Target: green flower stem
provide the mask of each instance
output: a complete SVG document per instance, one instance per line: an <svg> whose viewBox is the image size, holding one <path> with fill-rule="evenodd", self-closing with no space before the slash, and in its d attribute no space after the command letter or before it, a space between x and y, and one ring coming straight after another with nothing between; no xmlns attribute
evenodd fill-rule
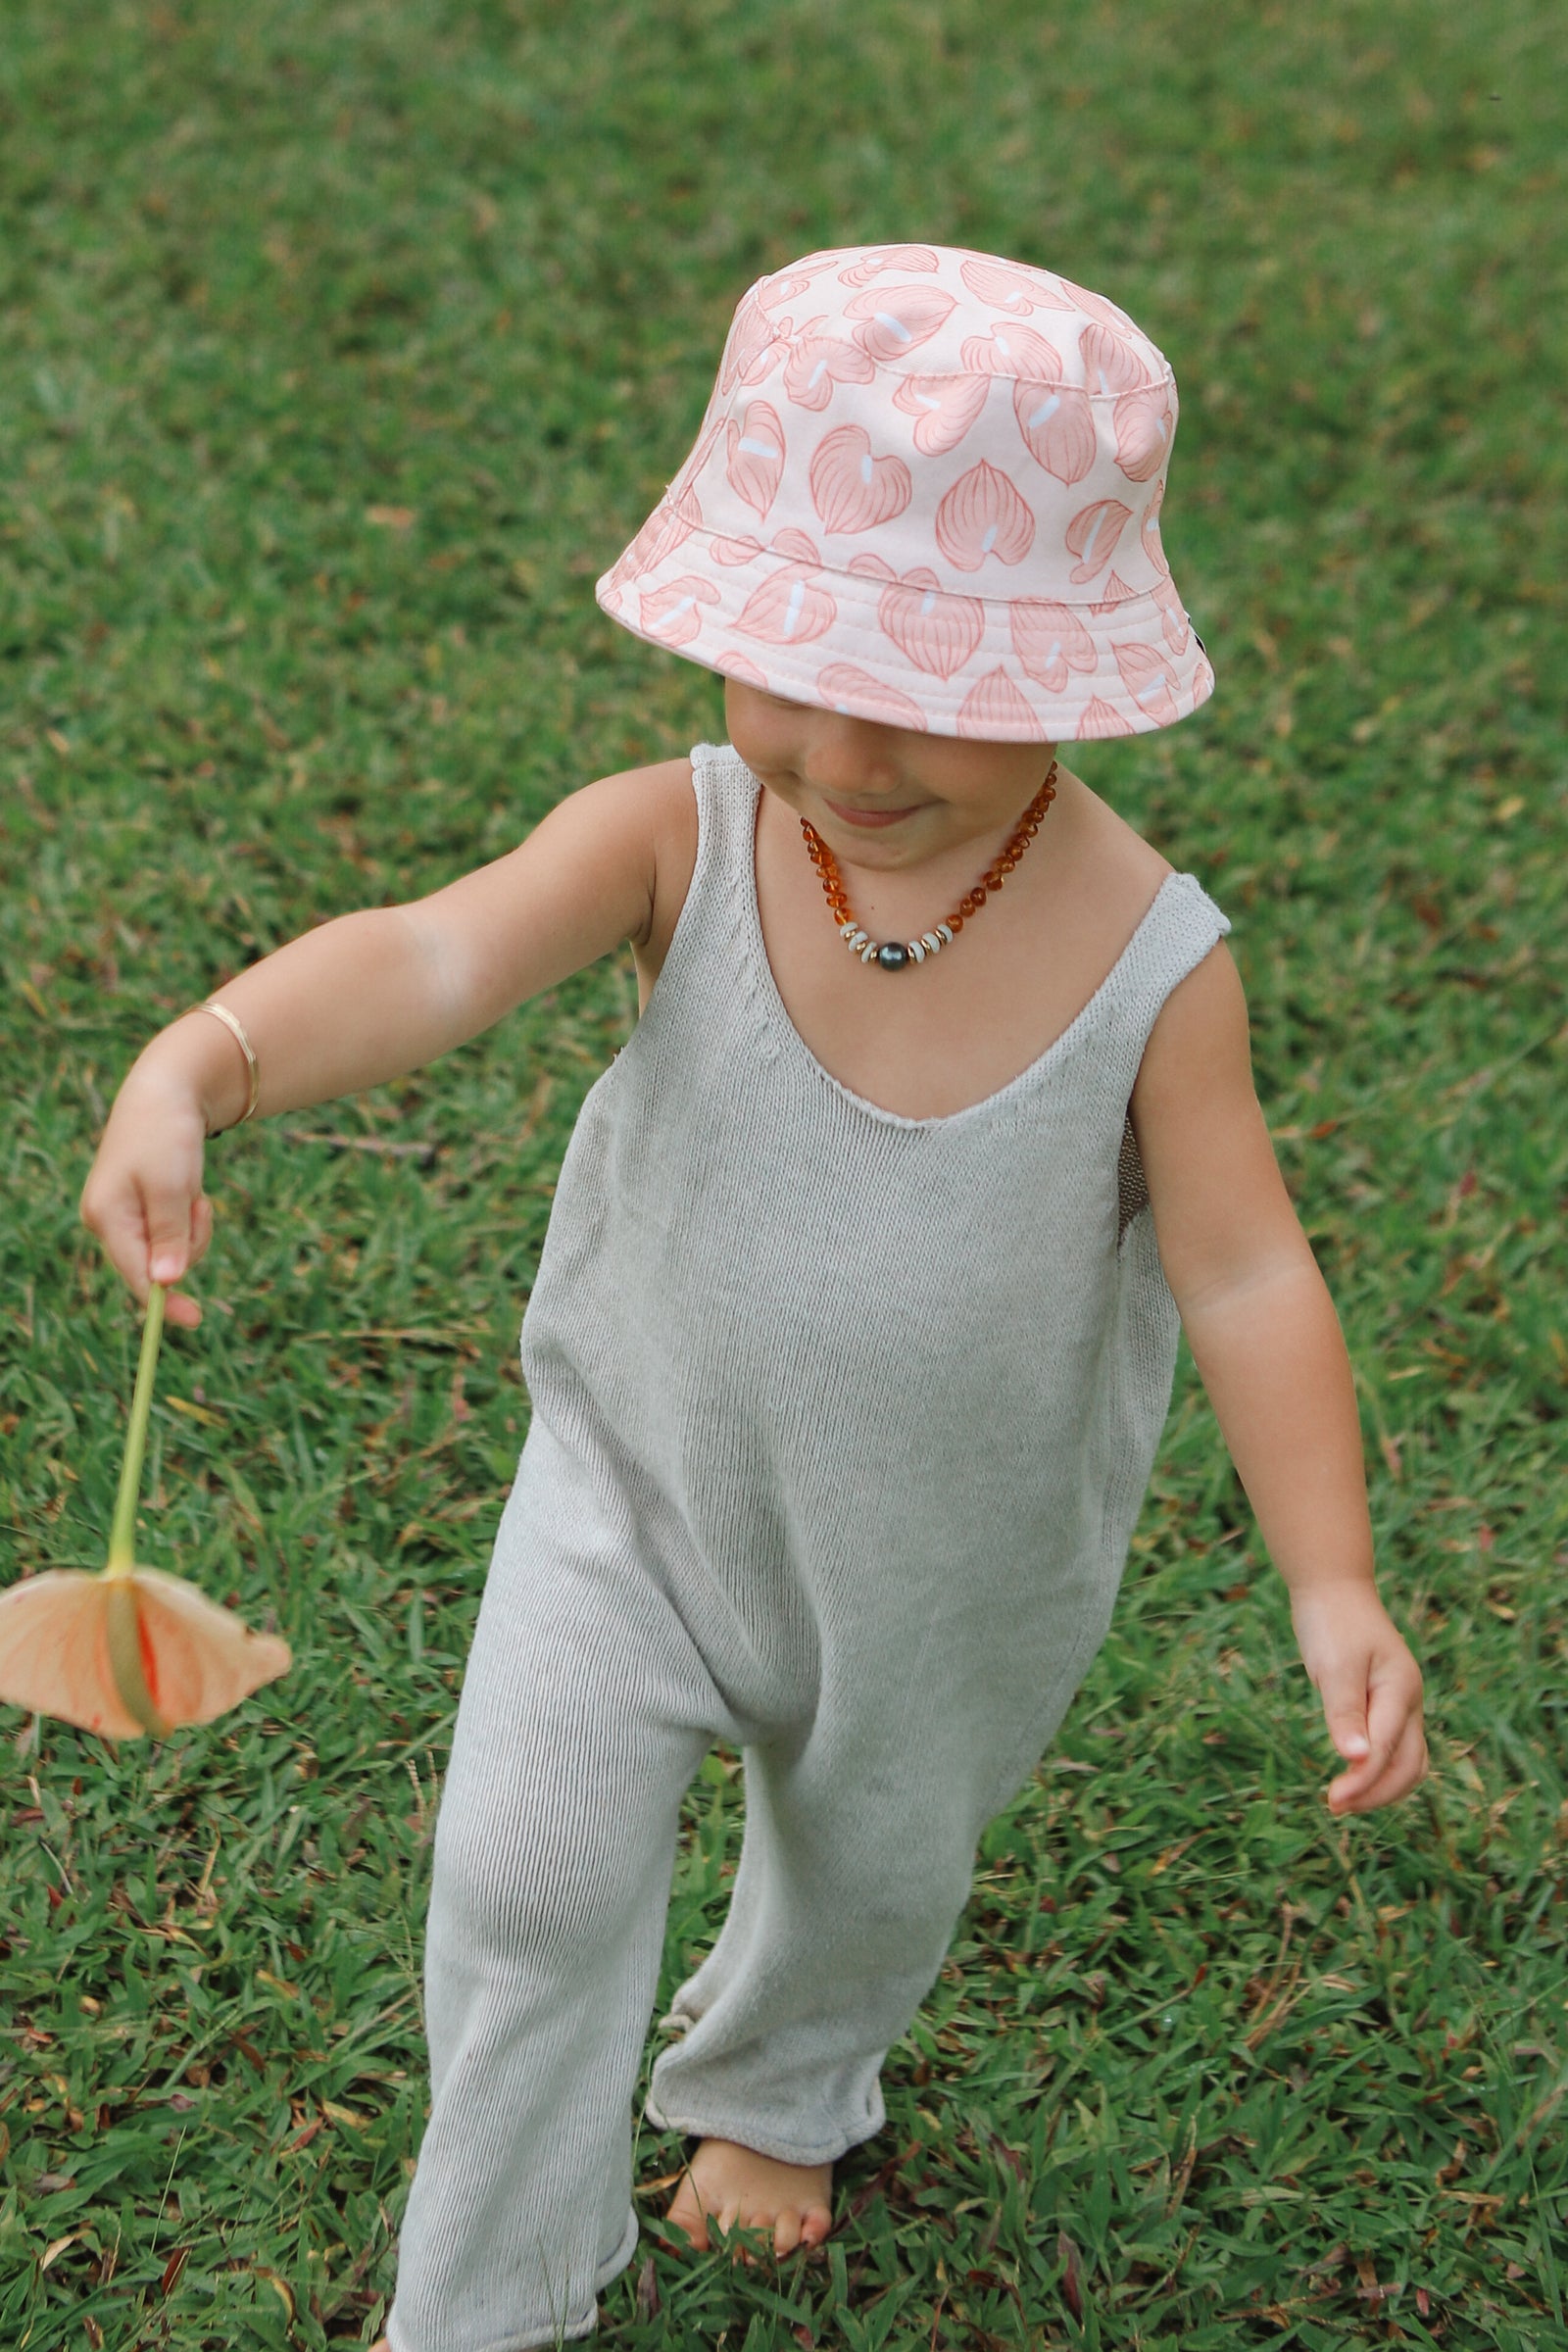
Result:
<svg viewBox="0 0 1568 2352"><path fill-rule="evenodd" d="M134 1524L165 1308L166 1287L155 1283L150 1288L123 1462L105 1573L125 1576L133 1566Z"/></svg>

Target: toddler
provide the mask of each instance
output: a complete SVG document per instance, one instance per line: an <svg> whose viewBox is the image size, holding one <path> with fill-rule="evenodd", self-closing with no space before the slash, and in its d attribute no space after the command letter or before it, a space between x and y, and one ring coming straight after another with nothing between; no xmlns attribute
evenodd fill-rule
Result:
<svg viewBox="0 0 1568 2352"><path fill-rule="evenodd" d="M1217 906L1057 760L1058 746L1173 724L1207 697L1213 677L1165 563L1158 522L1178 404L1166 360L1115 305L1039 267L917 244L819 252L760 280L740 303L695 451L597 595L631 632L724 674L727 740L575 790L513 853L414 904L348 914L285 946L150 1042L117 1096L81 1210L138 1298L188 1273L211 1242L203 1139L220 1128L372 1087L447 1053L578 968L629 942L640 981L639 1026L582 1103L520 1337L533 1418L494 1545L439 1814L424 1967L433 2099L402 2231L391 2352L517 2352L593 2330L597 2294L634 2256L631 2108L660 1965L681 1797L715 1736L744 1756L745 1840L722 1935L674 1997L646 2115L697 2141L666 2215L672 2239L705 2247L710 2220L763 2228L780 2255L829 2232L834 2161L884 2124L879 2069L936 1978L967 1896L978 1836L1029 1778L1102 1642L1166 1411L1182 1326L1275 1564L1343 1771L1327 1802L1359 1813L1403 1795L1426 1771L1419 1670L1377 1596L1356 1405L1337 1317L1281 1179L1251 1084L1245 1003Z"/></svg>

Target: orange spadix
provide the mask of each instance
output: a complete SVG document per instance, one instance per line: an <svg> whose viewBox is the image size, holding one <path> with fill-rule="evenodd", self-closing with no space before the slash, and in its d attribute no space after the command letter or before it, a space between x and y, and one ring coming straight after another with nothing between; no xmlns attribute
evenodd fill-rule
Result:
<svg viewBox="0 0 1568 2352"><path fill-rule="evenodd" d="M163 1739L175 1727L208 1722L285 1671L292 1661L287 1644L275 1637L257 1635L179 1577L136 1565L132 1556L133 1528L165 1305L166 1287L154 1284L149 1297L125 1453L106 1567L101 1573L55 1569L24 1580L0 1594L0 1698L117 1740L149 1734Z"/></svg>

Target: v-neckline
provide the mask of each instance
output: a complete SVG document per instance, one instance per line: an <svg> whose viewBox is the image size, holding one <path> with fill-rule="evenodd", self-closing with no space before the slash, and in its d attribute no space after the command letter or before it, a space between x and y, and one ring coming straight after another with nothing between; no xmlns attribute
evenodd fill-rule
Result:
<svg viewBox="0 0 1568 2352"><path fill-rule="evenodd" d="M742 896L748 949L754 963L764 1009L796 1057L853 1105L878 1122L914 1130L936 1130L992 1113L1033 1083L1092 1021L1156 913L1167 888L1188 878L1174 869L1166 873L1122 950L1100 984L1050 1045L1010 1080L979 1101L951 1112L915 1117L894 1111L856 1092L826 1068L803 1038L787 1008L773 973L762 929L757 883L756 843L763 785L746 770L754 788L743 861Z"/></svg>

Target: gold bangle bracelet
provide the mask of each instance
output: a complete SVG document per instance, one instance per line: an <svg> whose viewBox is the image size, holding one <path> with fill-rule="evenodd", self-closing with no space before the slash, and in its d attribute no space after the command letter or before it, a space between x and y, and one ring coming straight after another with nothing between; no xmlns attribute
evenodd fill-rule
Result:
<svg viewBox="0 0 1568 2352"><path fill-rule="evenodd" d="M206 1000L188 1009L192 1011L206 1011L218 1017L230 1031L245 1054L250 1077L249 1100L244 1111L234 1125L244 1124L256 1109L259 1098L259 1069L256 1055L244 1029L237 1018L226 1006L215 1000ZM226 1130L211 1130L210 1136Z"/></svg>

